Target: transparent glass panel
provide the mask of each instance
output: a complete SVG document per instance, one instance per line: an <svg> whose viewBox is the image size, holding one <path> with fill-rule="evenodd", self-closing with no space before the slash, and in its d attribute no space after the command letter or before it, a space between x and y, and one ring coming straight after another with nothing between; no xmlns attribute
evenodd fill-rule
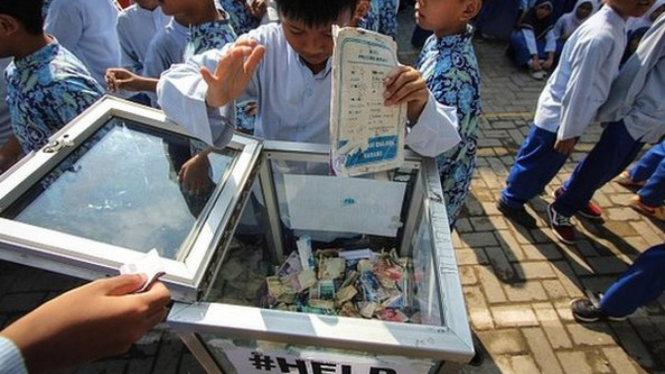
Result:
<svg viewBox="0 0 665 374"><path fill-rule="evenodd" d="M407 170L371 174L361 178L341 178L328 175L328 165L323 163L271 160L279 223L278 229L283 239L284 258L279 258L270 245L270 228L265 200L260 188L255 185L231 244L224 255L220 270L204 301L310 313L382 320L396 322L439 324L440 320L431 316L440 312L431 310L439 305L433 298L439 297L437 289L430 290L431 276L422 276L422 271L432 271L432 244L430 240L407 241L418 248L401 252L418 254L419 273L414 273L415 259L398 257L402 228L418 171ZM391 219L365 223L366 216L375 217L383 213L391 215ZM427 321L421 318L420 307L426 307ZM426 296L434 301L428 304L422 301ZM305 212L311 216L294 217ZM425 289L435 293L425 295Z"/></svg>
<svg viewBox="0 0 665 374"><path fill-rule="evenodd" d="M441 361L429 359L417 359L400 356L392 356L354 350L345 350L263 341L253 341L223 338L212 335L200 334L199 337L223 371L228 374L290 373L297 374L326 373L334 373L349 374L353 373L374 374L388 374L407 373L420 374L435 373Z"/></svg>
<svg viewBox="0 0 665 374"><path fill-rule="evenodd" d="M440 291L436 274L436 267L434 266L433 245L431 237L431 227L429 227L429 221L421 217L412 242L413 248L413 258L414 276L417 280L414 284L414 297L420 311L422 323L439 326L443 325L442 311L440 309Z"/></svg>
<svg viewBox="0 0 665 374"><path fill-rule="evenodd" d="M92 136L55 168L49 172L1 215L6 218L142 252L156 248L162 257L179 260L185 256L189 241L194 237L193 227L208 202L223 185L238 151L209 149L203 142L164 130L121 118L111 118Z"/></svg>

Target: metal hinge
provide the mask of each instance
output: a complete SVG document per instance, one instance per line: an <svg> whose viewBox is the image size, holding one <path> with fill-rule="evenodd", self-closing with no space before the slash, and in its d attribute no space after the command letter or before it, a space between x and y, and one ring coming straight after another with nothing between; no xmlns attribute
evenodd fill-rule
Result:
<svg viewBox="0 0 665 374"><path fill-rule="evenodd" d="M65 135L58 139L50 141L45 147L44 145L43 151L47 153L55 153L62 149L66 147L72 147L75 145L73 141L69 139L69 135Z"/></svg>

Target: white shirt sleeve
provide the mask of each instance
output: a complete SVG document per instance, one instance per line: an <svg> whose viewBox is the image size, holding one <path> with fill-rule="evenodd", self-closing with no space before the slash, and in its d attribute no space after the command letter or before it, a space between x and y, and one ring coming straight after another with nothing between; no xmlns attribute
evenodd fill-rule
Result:
<svg viewBox="0 0 665 374"><path fill-rule="evenodd" d="M567 86L562 98L561 119L558 131L558 139L565 140L581 136L584 132L599 108L607 98L613 77L606 77L610 70L607 65L612 46L611 39L608 43L603 39L594 39L580 45L575 45L572 58L571 71Z"/></svg>
<svg viewBox="0 0 665 374"><path fill-rule="evenodd" d="M525 29L521 29L522 34L525 39L527 50L528 50L530 55L538 55L538 53L536 41L535 36L532 30L531 29L523 28Z"/></svg>
<svg viewBox="0 0 665 374"><path fill-rule="evenodd" d="M5 374L28 374L27 368L26 368L23 357L20 351L12 341L4 337L0 336L0 373Z"/></svg>
<svg viewBox="0 0 665 374"><path fill-rule="evenodd" d="M554 31L554 29L550 29L545 36L546 42L544 50L547 53L552 53L556 51L557 41L557 37Z"/></svg>
<svg viewBox="0 0 665 374"><path fill-rule="evenodd" d="M193 56L183 64L175 64L160 77L157 87L158 104L170 119L182 127L188 130L191 134L205 142L220 147L225 146L230 140L233 134L234 127L233 120L234 113L233 102L221 108L214 108L208 107L205 101L207 86L200 73L201 67L206 66L209 70L214 72L218 61L222 54L221 50L211 50L201 54Z"/></svg>
<svg viewBox="0 0 665 374"><path fill-rule="evenodd" d="M417 122L410 130L406 137L405 142L411 149L420 154L427 157L435 157L458 144L461 139L457 130L458 124L458 119L455 108L443 105L437 102L431 92L430 97Z"/></svg>
<svg viewBox="0 0 665 374"><path fill-rule="evenodd" d="M557 20L552 30L554 34L555 39L560 39L564 36L565 30L565 19L563 16Z"/></svg>

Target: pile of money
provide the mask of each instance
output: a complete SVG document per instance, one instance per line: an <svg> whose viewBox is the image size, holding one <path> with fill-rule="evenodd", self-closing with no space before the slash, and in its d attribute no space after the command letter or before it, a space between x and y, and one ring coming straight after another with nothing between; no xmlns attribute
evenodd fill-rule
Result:
<svg viewBox="0 0 665 374"><path fill-rule="evenodd" d="M260 302L261 307L274 309L390 321L420 323L417 303L413 302L412 269L410 259L398 256L395 250L375 252L369 249L319 249L313 253L310 237L300 237L297 243L297 249L292 252L272 276L266 277Z"/></svg>

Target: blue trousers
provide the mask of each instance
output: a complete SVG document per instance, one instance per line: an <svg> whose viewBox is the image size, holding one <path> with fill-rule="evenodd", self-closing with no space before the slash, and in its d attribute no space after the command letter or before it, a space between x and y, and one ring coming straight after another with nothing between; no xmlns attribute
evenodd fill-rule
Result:
<svg viewBox="0 0 665 374"><path fill-rule="evenodd" d="M517 66L524 67L528 66L528 62L532 57L532 56L527 47L527 43L521 30L518 29L517 31L513 32L510 38L509 53L509 57L514 61ZM539 59L543 60L547 59L548 55L545 51L546 42L545 38L536 39L536 43Z"/></svg>
<svg viewBox="0 0 665 374"><path fill-rule="evenodd" d="M641 201L647 205L655 207L663 205L665 198L665 141L652 147L629 171L632 180L637 181L643 181L648 180L647 184L638 191Z"/></svg>
<svg viewBox="0 0 665 374"><path fill-rule="evenodd" d="M612 316L625 316L631 314L641 306L659 297L661 293L665 290L665 258L665 243L650 248L639 256L636 260L609 288L601 299L600 304L600 308L606 313Z"/></svg>
<svg viewBox="0 0 665 374"><path fill-rule="evenodd" d="M507 179L505 188L501 194L501 199L505 204L514 209L520 209L522 205L542 192L547 184L551 181L565 163L567 156L554 150L557 134L544 130L532 125L527 137L521 147Z"/></svg>
<svg viewBox="0 0 665 374"><path fill-rule="evenodd" d="M645 143L633 139L627 131L623 121L608 123L598 142L584 159L578 163L571 176L564 184L564 192L555 201L553 207L558 213L569 217L573 215L579 210L585 207L591 199L596 191L619 174L636 158Z"/></svg>

